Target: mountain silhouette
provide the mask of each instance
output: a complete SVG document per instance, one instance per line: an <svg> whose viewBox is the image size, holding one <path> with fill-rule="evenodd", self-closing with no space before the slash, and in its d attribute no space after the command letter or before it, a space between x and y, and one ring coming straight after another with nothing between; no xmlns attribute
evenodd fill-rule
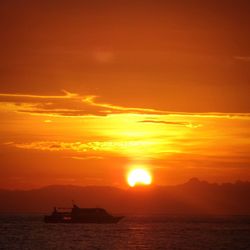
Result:
<svg viewBox="0 0 250 250"><path fill-rule="evenodd" d="M49 212L54 206L63 207L71 207L73 199L80 207L103 207L114 213L135 214L149 214L153 213L160 214L233 214L246 215L250 214L250 182L245 182L239 181L234 183L212 184L205 181L201 181L196 178L193 178L184 184L172 186L161 186L141 187L122 189L113 187L91 186L48 186L43 188L30 190L0 190L0 212Z"/></svg>

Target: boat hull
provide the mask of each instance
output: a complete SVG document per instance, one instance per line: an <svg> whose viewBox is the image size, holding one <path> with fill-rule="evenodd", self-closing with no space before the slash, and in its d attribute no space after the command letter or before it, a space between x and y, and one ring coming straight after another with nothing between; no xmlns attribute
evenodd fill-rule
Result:
<svg viewBox="0 0 250 250"><path fill-rule="evenodd" d="M70 211L61 211L54 207L54 210L51 214L44 217L44 222L47 223L94 223L99 224L116 223L120 221L123 217L122 216L118 217L112 215L108 213L105 209L101 208L81 208L77 206L74 204ZM66 208L62 208L60 209L64 209Z"/></svg>
<svg viewBox="0 0 250 250"><path fill-rule="evenodd" d="M81 218L77 219L61 218L55 218L52 216L45 216L44 218L44 222L47 223L83 223L106 224L110 224L117 223L123 218L124 218L123 216L119 217L105 218Z"/></svg>

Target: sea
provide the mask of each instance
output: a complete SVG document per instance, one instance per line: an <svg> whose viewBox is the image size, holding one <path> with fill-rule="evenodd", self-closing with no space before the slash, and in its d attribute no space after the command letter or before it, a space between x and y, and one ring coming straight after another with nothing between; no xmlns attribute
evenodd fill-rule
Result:
<svg viewBox="0 0 250 250"><path fill-rule="evenodd" d="M230 249L234 250L241 249L250 249L250 216L186 216L174 215L148 216L142 215L128 216L116 224L47 224L43 222L43 216L39 214L25 215L11 215L0 215L0 249L12 250L48 250L64 250L73 249L86 250L90 249L99 250L130 250L139 249L155 250L153 249L179 250L183 249L202 250Z"/></svg>

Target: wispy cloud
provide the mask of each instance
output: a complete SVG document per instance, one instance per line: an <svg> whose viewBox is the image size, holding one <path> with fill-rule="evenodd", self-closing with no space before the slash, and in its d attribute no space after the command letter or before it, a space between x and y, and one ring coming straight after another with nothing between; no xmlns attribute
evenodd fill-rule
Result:
<svg viewBox="0 0 250 250"><path fill-rule="evenodd" d="M239 163L244 164L249 166L250 160L248 153L250 145L244 145L244 143L236 142L232 145L227 143L214 144L212 139L211 142L205 138L195 138L191 139L192 135L189 139L191 143L180 142L178 139L169 139L169 142L165 137L161 140L141 141L106 141L84 142L71 142L49 141L36 141L28 143L6 143L3 145L29 150L48 151L53 152L76 153L79 155L68 156L66 157L76 160L102 160L115 155L134 159L149 159L157 165L165 164L176 164L182 162L187 166L191 163L194 164L198 163L203 166L210 162Z"/></svg>
<svg viewBox="0 0 250 250"><path fill-rule="evenodd" d="M245 62L250 62L250 56L234 56L234 59L237 60Z"/></svg>
<svg viewBox="0 0 250 250"><path fill-rule="evenodd" d="M91 115L98 116L106 116L112 114L134 113L143 114L163 114L167 112L154 109L127 107L120 106L104 103L98 102L96 101L98 97L93 95L81 95L63 90L64 95L40 95L24 94L0 93L0 110L7 111L12 111L20 113L38 114L42 115L55 116L87 116Z"/></svg>
<svg viewBox="0 0 250 250"><path fill-rule="evenodd" d="M0 97L11 98L23 98L40 99L70 99L78 97L78 94L69 92L65 90L63 90L61 91L65 94L63 95L43 95L27 94L9 93L0 93Z"/></svg>
<svg viewBox="0 0 250 250"><path fill-rule="evenodd" d="M155 120L143 120L138 122L145 123L152 123L161 124L172 125L183 126L193 128L200 127L201 125L202 124L198 124L186 122L179 122L171 121Z"/></svg>
<svg viewBox="0 0 250 250"><path fill-rule="evenodd" d="M206 113L174 112L166 110L162 110L151 108L129 107L111 104L112 103L106 103L99 101L98 96L94 95L82 95L64 90L62 90L64 94L60 95L41 95L29 94L7 93L0 93L0 111L5 112L12 112L23 113L32 115L66 117L74 117L97 116L105 116L119 114L131 114L154 115L161 117L167 115L189 117L187 116L196 117L211 117L216 118L239 119L250 119L250 113ZM196 126L197 125L186 122L178 122L167 121L160 119L157 121L150 119L146 119L141 122L150 123L157 123L187 126L188 127Z"/></svg>
<svg viewBox="0 0 250 250"><path fill-rule="evenodd" d="M73 157L68 157L75 160L94 160L92 159L97 160L101 160L105 158L101 156L87 156L83 157L79 156L71 156Z"/></svg>
<svg viewBox="0 0 250 250"><path fill-rule="evenodd" d="M83 98L82 101L90 106L100 108L104 109L103 110L102 112L106 114L119 113L129 113L156 114L166 114L166 111L159 110L155 109L144 108L130 107L125 107L117 105L113 105L113 104L97 102L96 99L97 101L98 96L92 95L90 95Z"/></svg>
<svg viewBox="0 0 250 250"><path fill-rule="evenodd" d="M93 152L97 151L106 152L104 151L117 152L132 151L137 148L140 149L146 147L152 146L157 144L156 142L142 141L105 141L85 142L87 143L81 142L71 142L49 141L35 141L37 142L25 143L18 143L14 144L15 147L25 149L30 149L46 151L65 151L84 152L88 152L92 151Z"/></svg>

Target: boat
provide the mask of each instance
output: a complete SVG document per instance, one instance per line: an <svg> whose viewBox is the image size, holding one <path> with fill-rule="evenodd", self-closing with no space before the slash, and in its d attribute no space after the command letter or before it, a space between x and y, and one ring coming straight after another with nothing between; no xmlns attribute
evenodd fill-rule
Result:
<svg viewBox="0 0 250 250"><path fill-rule="evenodd" d="M101 208L81 208L74 204L72 208L64 208L61 210L70 210L68 211L60 211L60 208L55 207L51 215L46 215L44 218L44 222L47 223L97 223L101 224L106 223L116 223L120 221L125 216L120 216L116 217L108 213L105 209Z"/></svg>

